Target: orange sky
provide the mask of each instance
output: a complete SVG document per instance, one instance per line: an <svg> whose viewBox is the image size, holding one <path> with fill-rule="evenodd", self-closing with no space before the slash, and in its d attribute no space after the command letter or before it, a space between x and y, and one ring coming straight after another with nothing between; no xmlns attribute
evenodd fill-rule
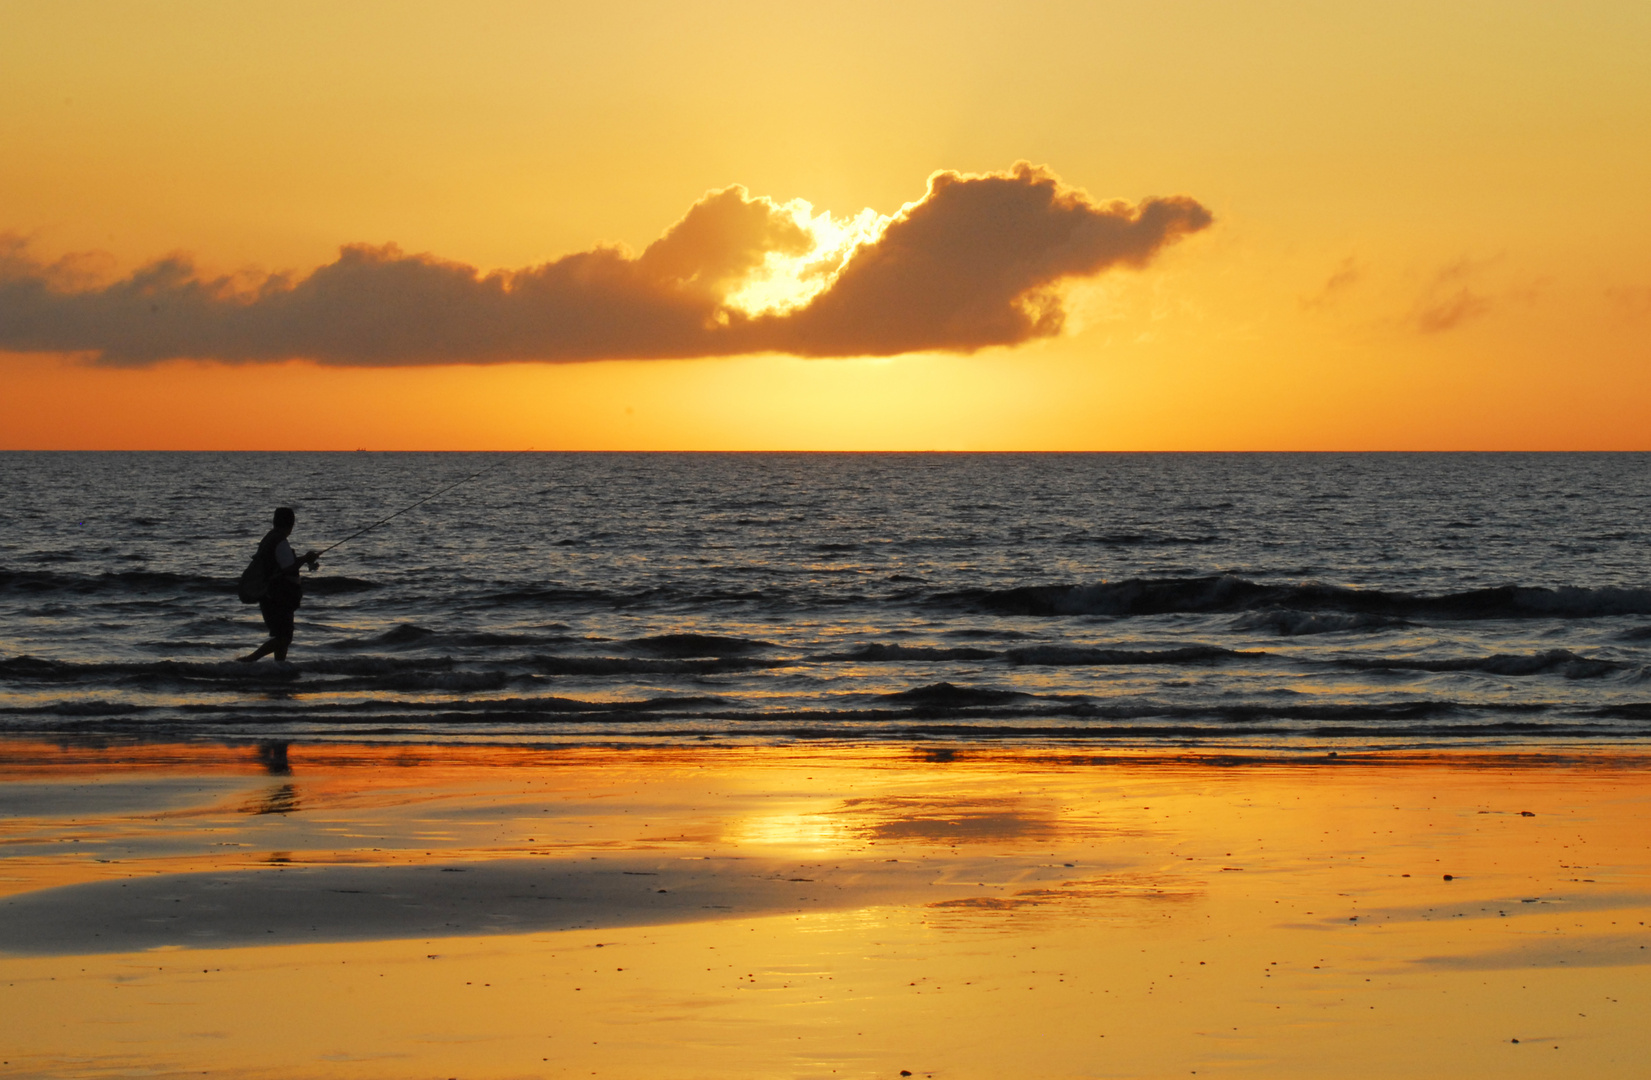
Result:
<svg viewBox="0 0 1651 1080"><path fill-rule="evenodd" d="M1651 448L1651 208L1650 9L1641 3L1266 4L648 4L282 5L0 2L0 229L18 238L0 257L0 340L17 341L18 281L70 254L77 278L53 277L58 290L117 282L159 257L186 252L200 276L306 275L336 259L341 244L387 244L487 271L535 266L611 244L642 253L708 192L742 184L752 199L807 200L815 213L893 215L921 198L933 171L996 172L1026 158L1098 201L1184 194L1213 212L1215 224L1156 250L1145 267L1111 266L1067 281L1061 334L972 352L805 359L774 353L710 358L401 366L176 360L122 367L55 353L0 353L0 446L9 448L1258 449Z"/></svg>

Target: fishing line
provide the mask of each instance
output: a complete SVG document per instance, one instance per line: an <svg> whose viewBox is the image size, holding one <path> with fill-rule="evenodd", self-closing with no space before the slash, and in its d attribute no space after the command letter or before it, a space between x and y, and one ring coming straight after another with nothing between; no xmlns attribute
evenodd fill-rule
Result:
<svg viewBox="0 0 1651 1080"><path fill-rule="evenodd" d="M317 553L317 558L346 543L394 519L411 510L479 477L512 458L506 455L473 474L457 481L418 501L358 531Z"/></svg>

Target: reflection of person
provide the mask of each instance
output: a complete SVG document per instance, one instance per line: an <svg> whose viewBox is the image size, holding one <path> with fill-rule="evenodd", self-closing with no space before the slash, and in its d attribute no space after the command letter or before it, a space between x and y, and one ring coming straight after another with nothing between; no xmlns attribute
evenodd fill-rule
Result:
<svg viewBox="0 0 1651 1080"><path fill-rule="evenodd" d="M312 571L317 569L319 554L312 550L300 558L296 556L287 540L295 524L295 513L290 507L279 507L274 514L274 527L260 542L257 556L265 566L270 580L267 595L259 602L262 615L271 637L253 652L239 659L245 662L255 661L272 652L277 663L284 663L294 632L294 614L302 600L301 564L308 563Z"/></svg>

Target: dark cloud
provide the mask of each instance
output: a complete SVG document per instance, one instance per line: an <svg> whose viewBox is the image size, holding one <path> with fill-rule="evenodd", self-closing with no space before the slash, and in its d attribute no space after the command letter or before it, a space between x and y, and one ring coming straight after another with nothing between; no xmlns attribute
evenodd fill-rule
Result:
<svg viewBox="0 0 1651 1080"><path fill-rule="evenodd" d="M1122 202L1095 204L1083 192L1063 187L1053 175L1022 162L1006 175L968 176L944 172L933 175L925 198L891 222L878 241L855 252L830 288L802 310L770 321L777 347L807 356L882 355L923 350L971 351L990 345L1008 345L1060 332L1064 315L1055 286L1064 279L1093 275L1115 265L1142 267L1168 243L1211 224L1211 213L1189 197L1149 198L1135 207Z"/></svg>
<svg viewBox="0 0 1651 1080"><path fill-rule="evenodd" d="M1144 267L1165 245L1211 224L1210 212L1186 196L1099 204L1042 169L1021 162L1006 174L935 173L924 198L904 209L873 239L845 253L815 252L818 239L804 217L736 186L709 194L639 256L604 246L523 270L490 272L393 246L347 245L336 260L303 277L203 278L185 256L164 258L112 283L88 284L83 262L41 263L15 238L0 245L0 350L86 353L105 364L140 365L177 357L242 362L303 358L340 366L703 357L777 350L807 356L885 355L924 350L964 352L1058 334L1063 321L1059 284L1113 267ZM810 300L788 311L752 315L728 301L774 255L802 259L818 254L811 272L829 283Z"/></svg>

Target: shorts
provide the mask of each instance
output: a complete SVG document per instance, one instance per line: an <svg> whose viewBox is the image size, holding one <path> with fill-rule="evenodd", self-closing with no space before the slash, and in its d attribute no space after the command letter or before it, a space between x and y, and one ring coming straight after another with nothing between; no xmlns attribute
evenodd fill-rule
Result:
<svg viewBox="0 0 1651 1080"><path fill-rule="evenodd" d="M294 618L296 607L289 603L267 599L260 601L260 610L271 637L280 640L291 639L294 633Z"/></svg>

